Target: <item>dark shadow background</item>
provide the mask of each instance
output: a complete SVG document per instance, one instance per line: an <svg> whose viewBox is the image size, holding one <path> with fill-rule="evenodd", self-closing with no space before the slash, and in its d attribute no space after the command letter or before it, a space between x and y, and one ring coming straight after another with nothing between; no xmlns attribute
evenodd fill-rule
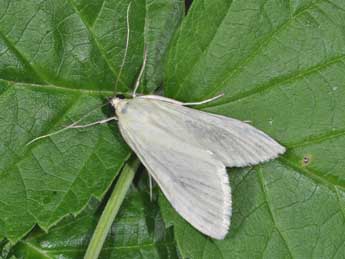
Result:
<svg viewBox="0 0 345 259"><path fill-rule="evenodd" d="M191 5L193 0L185 0L185 6L186 14L187 14Z"/></svg>

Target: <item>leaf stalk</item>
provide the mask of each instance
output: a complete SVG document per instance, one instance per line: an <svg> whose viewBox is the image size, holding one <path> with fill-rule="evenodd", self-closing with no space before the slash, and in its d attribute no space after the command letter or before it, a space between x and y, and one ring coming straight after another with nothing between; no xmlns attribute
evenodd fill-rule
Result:
<svg viewBox="0 0 345 259"><path fill-rule="evenodd" d="M115 219L120 207L123 202L127 192L134 178L136 172L140 164L139 160L136 158L131 158L126 164L123 169L118 180L110 197L107 203L99 220L90 242L87 249L84 259L96 259L98 258L102 248L110 229L112 224Z"/></svg>

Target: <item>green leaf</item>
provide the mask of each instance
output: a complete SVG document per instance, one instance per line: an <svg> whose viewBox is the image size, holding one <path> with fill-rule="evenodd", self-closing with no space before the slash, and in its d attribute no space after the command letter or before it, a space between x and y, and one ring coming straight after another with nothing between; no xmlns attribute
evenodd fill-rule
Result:
<svg viewBox="0 0 345 259"><path fill-rule="evenodd" d="M103 251L99 258L137 258L141 257L146 258L177 258L177 252L172 231L170 230L166 231L156 203L151 202L147 192L139 191L132 189L124 202L116 221L112 226L112 230L105 243ZM14 253L18 258L33 259L68 258L72 259L83 258L85 251L98 220L102 208L97 202L92 202L88 208L75 219L67 218L50 230L49 234L38 231L22 241L13 249Z"/></svg>
<svg viewBox="0 0 345 259"><path fill-rule="evenodd" d="M11 248L12 250L12 246L8 240L7 240L3 239L5 240L0 240L0 259L14 259L18 258L16 257L12 254Z"/></svg>
<svg viewBox="0 0 345 259"><path fill-rule="evenodd" d="M26 146L26 143L34 138L59 129L78 119L89 111L94 111L83 123L91 122L110 116L112 112L106 108L101 109L100 105L106 102L105 96L112 96L114 91L128 92L135 81L142 63L144 43L150 51L148 58L152 67L161 66L168 43L183 13L182 2L178 0L170 1L139 1L121 0L97 1L75 0L39 1L34 0L22 1L0 0L0 195L0 235L16 242L32 229L36 223L45 231L68 214L79 214L93 195L100 200L129 156L130 151L122 139L116 127L112 124L76 130L69 130L62 133ZM116 90L115 85L125 51L126 30L126 12L130 1L130 35L128 56ZM160 68L155 69L151 68L145 74L151 92L158 85L162 77Z"/></svg>
<svg viewBox="0 0 345 259"><path fill-rule="evenodd" d="M147 0L147 19L145 29L145 39L147 50L149 54L146 67L145 68L145 86L146 92L152 92L163 83L163 74L165 55L173 33L179 24L184 14L184 0L178 0L168 1L164 0Z"/></svg>
<svg viewBox="0 0 345 259"><path fill-rule="evenodd" d="M161 206L166 224L173 224L177 243L183 258L343 258L345 253L345 175L344 171L345 119L345 39L344 35L345 3L340 0L292 0L288 1L264 0L234 1L220 0L195 0L187 18L183 21L170 50L166 70L165 93L180 100L197 101L225 92L225 96L220 100L203 108L207 111L249 121L258 128L269 134L288 148L288 153L276 160L253 168L239 170L229 169L233 198L233 215L229 234L224 241L218 241L205 237L178 216L166 201L161 200Z"/></svg>

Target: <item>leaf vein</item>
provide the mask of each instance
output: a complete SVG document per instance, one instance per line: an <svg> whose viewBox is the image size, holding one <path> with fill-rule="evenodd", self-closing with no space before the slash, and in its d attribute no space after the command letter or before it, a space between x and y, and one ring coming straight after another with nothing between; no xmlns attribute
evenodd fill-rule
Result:
<svg viewBox="0 0 345 259"><path fill-rule="evenodd" d="M210 40L207 45L202 51L197 58L189 67L189 69L181 79L179 79L176 85L175 97L177 97L182 89L182 83L194 69L196 65L207 51L210 46L214 41L219 31L219 29L225 21L226 17L229 15L229 11L232 5L233 1L231 1L228 7L228 11L224 14L224 16L220 21Z"/></svg>
<svg viewBox="0 0 345 259"><path fill-rule="evenodd" d="M319 135L309 136L301 141L289 144L285 144L290 148L296 148L310 145L315 144L328 140L335 138L344 136L345 134L345 129L342 129L338 130L333 130L329 132L324 133Z"/></svg>
<svg viewBox="0 0 345 259"><path fill-rule="evenodd" d="M288 244L287 239L281 231L279 226L278 225L274 214L269 202L268 198L268 194L266 189L264 183L262 172L262 168L260 166L257 174L260 185L267 205L268 211L272 220L274 227L277 231L278 233L281 237L284 242L287 249L291 258L294 258L292 254L292 252Z"/></svg>
<svg viewBox="0 0 345 259"><path fill-rule="evenodd" d="M67 1L73 9L77 15L78 15L88 31L89 31L90 35L94 41L97 47L98 48L103 59L106 63L111 72L114 74L115 78L119 75L118 74L115 68L111 63L107 56L107 54L104 48L98 40L93 30L85 20L81 13L79 11L74 1L75 0L67 0ZM121 78L118 79L121 84L125 85Z"/></svg>
<svg viewBox="0 0 345 259"><path fill-rule="evenodd" d="M17 82L12 81L3 79L0 79L0 82L8 83L9 84L13 87L18 88L35 88L42 89L51 90L51 89L60 91L65 92L78 93L82 94L83 93L96 96L109 96L115 94L111 91L101 90L90 90L79 88L68 88L68 87L51 84L37 84L33 83ZM8 89L10 88L9 86Z"/></svg>
<svg viewBox="0 0 345 259"><path fill-rule="evenodd" d="M102 13L104 8L106 4L106 0L103 0L101 7L98 12L96 17L93 22L91 26L93 27L99 18Z"/></svg>
<svg viewBox="0 0 345 259"><path fill-rule="evenodd" d="M213 85L215 86L209 89L213 89L213 91L209 92L211 93L204 98L207 98L213 96L218 92L220 88L227 79L234 76L236 73L240 72L241 68L242 68L254 59L258 53L272 41L276 35L285 29L291 23L298 17L305 12L315 4L315 3L312 2L311 4L306 7L303 11L297 13L286 21L286 22L282 24L274 31L270 34L264 39L262 41L258 46L258 47L253 50L251 54L241 62L237 64L234 68L227 73L226 72L225 76ZM321 2L326 0L319 0L316 3Z"/></svg>
<svg viewBox="0 0 345 259"><path fill-rule="evenodd" d="M25 152L23 156L19 157L18 158L16 161L14 161L12 165L3 171L7 170L7 171L12 169L16 167L16 165L26 158L28 153L35 147L35 143L34 143L30 145L29 145L28 149ZM60 119L64 116L60 116L58 120L53 123L52 123L49 125L50 127L45 131L40 133L42 134L39 135L43 135L50 131L53 128L60 122ZM80 97L79 95L77 99L76 97L71 104L67 107L64 113L64 114L71 110L78 101Z"/></svg>
<svg viewBox="0 0 345 259"><path fill-rule="evenodd" d="M69 185L67 189L66 187L67 190L63 196L60 200L59 203L58 202L53 210L55 212L59 209L60 205L65 201L66 196L70 193L74 194L74 195L78 200L78 195L75 194L72 188L73 188L73 186L80 177L80 173L81 174L92 157L94 153L95 152L90 152L90 153L87 159L86 158L83 164L80 168L78 174L76 174L74 178ZM96 144L94 146L94 151L95 151L100 143L100 137L98 137L97 140ZM56 213L52 213L52 217L54 214Z"/></svg>
<svg viewBox="0 0 345 259"><path fill-rule="evenodd" d="M344 220L345 222L345 208L341 205L340 196L337 188L335 185L334 190L337 197L337 202L339 206L341 212Z"/></svg>
<svg viewBox="0 0 345 259"><path fill-rule="evenodd" d="M207 107L217 107L231 103L243 100L244 99L266 91L271 90L279 86L284 83L292 82L305 77L305 76L310 75L337 63L342 63L345 58L345 54L333 58L321 64L314 66L302 71L299 71L296 73L285 76L281 76L281 77L270 82L254 88L245 92L235 95L227 99L223 98L215 104L210 103Z"/></svg>
<svg viewBox="0 0 345 259"><path fill-rule="evenodd" d="M0 31L0 38L2 38L4 42L7 46L9 50L10 50L14 53L24 66L25 66L37 77L38 81L45 83L49 83L35 68L27 59L19 50L20 49L16 48L14 44Z"/></svg>
<svg viewBox="0 0 345 259"><path fill-rule="evenodd" d="M313 180L317 183L321 185L325 186L333 191L334 191L334 186L336 186L345 191L345 186L343 186L335 182L332 182L326 178L323 177L314 172L309 168L301 168L294 164L294 163L283 157L278 158L278 159L281 163L299 173Z"/></svg>

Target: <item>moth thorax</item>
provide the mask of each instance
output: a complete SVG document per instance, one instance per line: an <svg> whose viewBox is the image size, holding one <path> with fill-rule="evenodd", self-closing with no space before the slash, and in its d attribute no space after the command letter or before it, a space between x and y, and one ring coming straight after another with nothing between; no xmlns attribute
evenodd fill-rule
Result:
<svg viewBox="0 0 345 259"><path fill-rule="evenodd" d="M123 113L123 111L126 105L127 101L126 99L122 99L117 97L115 97L110 100L111 105L115 108L116 113Z"/></svg>

